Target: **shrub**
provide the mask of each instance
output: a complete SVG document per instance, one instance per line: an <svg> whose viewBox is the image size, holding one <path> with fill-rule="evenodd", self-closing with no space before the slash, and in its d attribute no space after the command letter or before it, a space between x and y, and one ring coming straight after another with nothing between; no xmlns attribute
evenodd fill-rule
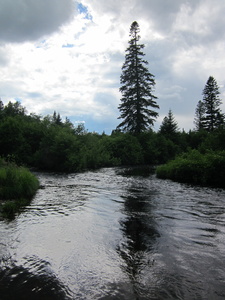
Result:
<svg viewBox="0 0 225 300"><path fill-rule="evenodd" d="M179 182L183 182L196 184L203 185L210 185L220 187L225 187L225 151L217 152L212 152L212 151L202 154L196 150L192 150L180 156L164 165L157 167L156 172L158 178L166 178L174 180Z"/></svg>
<svg viewBox="0 0 225 300"><path fill-rule="evenodd" d="M8 166L0 168L0 199L17 199L22 197L29 198L33 196L38 188L39 184L39 183L36 177L24 167L18 167L10 165L8 165Z"/></svg>
<svg viewBox="0 0 225 300"><path fill-rule="evenodd" d="M10 216L16 212L20 207L27 204L37 191L39 184L38 180L30 171L23 167L18 167L10 164L0 166L0 200L9 200L1 205L1 210L4 215Z"/></svg>

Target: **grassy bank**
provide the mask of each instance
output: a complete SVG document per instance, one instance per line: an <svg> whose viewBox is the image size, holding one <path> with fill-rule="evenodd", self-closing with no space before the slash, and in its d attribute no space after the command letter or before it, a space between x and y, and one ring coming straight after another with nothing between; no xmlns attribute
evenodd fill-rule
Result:
<svg viewBox="0 0 225 300"><path fill-rule="evenodd" d="M193 150L179 156L175 159L168 162L167 164L159 166L156 170L156 174L158 178L167 179L171 179L175 181L194 184L206 186L213 186L218 187L225 188L225 151L210 151L203 154L196 150Z"/></svg>
<svg viewBox="0 0 225 300"><path fill-rule="evenodd" d="M28 204L36 192L39 186L38 179L27 169L23 167L19 167L13 164L7 164L2 160L0 160L0 195L1 205L0 209L2 214L6 216L10 216L14 214L20 207Z"/></svg>

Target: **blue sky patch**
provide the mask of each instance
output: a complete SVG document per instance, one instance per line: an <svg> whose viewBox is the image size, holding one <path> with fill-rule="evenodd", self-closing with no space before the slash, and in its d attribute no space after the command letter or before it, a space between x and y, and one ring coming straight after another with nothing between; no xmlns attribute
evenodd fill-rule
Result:
<svg viewBox="0 0 225 300"><path fill-rule="evenodd" d="M92 16L89 14L87 6L85 6L81 3L78 3L78 10L80 14L84 14L85 18L85 19L92 20Z"/></svg>
<svg viewBox="0 0 225 300"><path fill-rule="evenodd" d="M74 44L67 44L69 43L62 45L62 48L73 48L74 46Z"/></svg>

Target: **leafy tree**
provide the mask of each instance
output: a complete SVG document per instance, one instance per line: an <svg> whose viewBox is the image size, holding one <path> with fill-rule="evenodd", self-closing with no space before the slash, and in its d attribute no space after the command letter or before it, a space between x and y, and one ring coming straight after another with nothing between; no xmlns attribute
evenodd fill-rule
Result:
<svg viewBox="0 0 225 300"><path fill-rule="evenodd" d="M17 101L14 103L13 103L10 101L4 108L4 112L5 116L14 116L18 115L23 116L26 114L26 110L25 107L23 107L19 101Z"/></svg>
<svg viewBox="0 0 225 300"><path fill-rule="evenodd" d="M142 58L146 55L142 51L145 45L139 43L140 38L139 31L140 31L138 23L135 21L131 24L130 31L130 36L129 47L126 49L125 62L122 67L122 73L120 79L121 86L119 91L122 93L121 104L118 106L121 114L119 118L124 120L118 125L117 129L122 129L123 131L138 134L141 132L146 131L151 126L152 126L158 114L154 109L158 109L159 107L156 102L157 97L152 94L152 91L155 84L154 77L148 70L146 66L148 62ZM153 109L149 109L150 106Z"/></svg>
<svg viewBox="0 0 225 300"><path fill-rule="evenodd" d="M85 129L85 125L83 123L79 123L74 129L74 133L77 135L83 135L87 134L87 130Z"/></svg>
<svg viewBox="0 0 225 300"><path fill-rule="evenodd" d="M202 124L203 124L203 128L210 132L215 130L215 129L220 127L224 122L224 116L221 111L220 106L222 102L221 101L219 97L220 91L219 93L219 88L215 79L211 76L210 76L207 82L203 91L203 102L205 110L203 119Z"/></svg>
<svg viewBox="0 0 225 300"><path fill-rule="evenodd" d="M175 135L178 131L179 130L178 125L174 117L171 108L168 113L168 116L164 117L164 118L160 127L160 133L161 133L166 136L170 138L171 137Z"/></svg>
<svg viewBox="0 0 225 300"><path fill-rule="evenodd" d="M205 106L203 102L204 101L199 100L197 105L195 113L195 117L194 122L196 126L196 130L199 131L204 128L204 123Z"/></svg>

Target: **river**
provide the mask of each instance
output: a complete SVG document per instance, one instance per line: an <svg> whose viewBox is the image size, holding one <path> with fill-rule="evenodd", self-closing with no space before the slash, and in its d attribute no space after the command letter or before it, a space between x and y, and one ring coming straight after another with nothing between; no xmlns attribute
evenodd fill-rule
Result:
<svg viewBox="0 0 225 300"><path fill-rule="evenodd" d="M41 187L29 206L25 207L13 220L0 219L0 300L6 300L97 299L156 299L199 299L210 300L225 299L225 190L197 187L158 179L152 173L139 174L138 169L120 168L103 168L103 169L76 174L60 174L36 173L41 183Z"/></svg>

